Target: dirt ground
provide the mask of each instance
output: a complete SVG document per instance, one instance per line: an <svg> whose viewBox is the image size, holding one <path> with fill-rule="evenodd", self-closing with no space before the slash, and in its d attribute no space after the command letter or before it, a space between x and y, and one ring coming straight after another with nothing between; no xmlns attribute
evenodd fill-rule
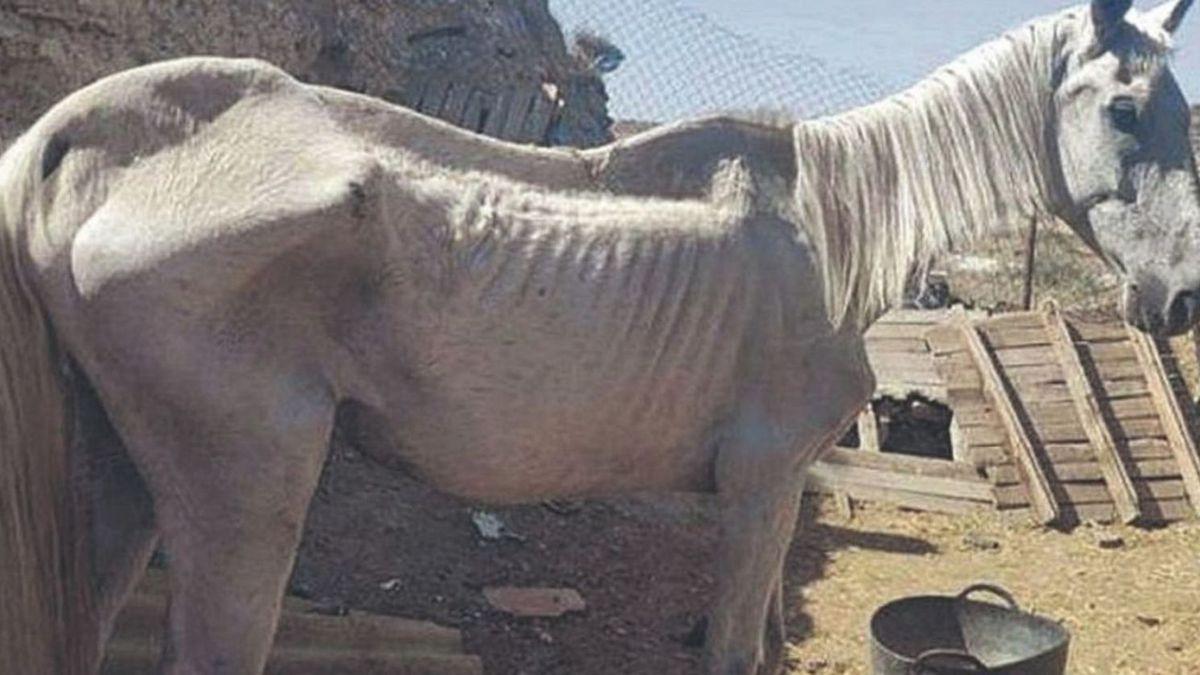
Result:
<svg viewBox="0 0 1200 675"><path fill-rule="evenodd" d="M489 674L653 675L697 672L699 652L694 628L714 586L706 564L716 536L704 499L627 499L600 503L540 505L492 510L518 538L483 541L471 521L472 507L388 471L344 448L335 452L313 507L292 590L332 605L431 620L463 630L467 651L481 655ZM1069 533L1049 531L993 513L962 517L908 512L882 505L860 505L849 522L825 500L807 500L801 531L788 559L789 669L791 673L867 673L865 625L875 606L910 594L951 593L983 579L1007 586L1025 607L1063 622L1073 634L1070 673L1196 673L1200 665L1200 524L1189 523L1156 530L1086 526ZM481 589L499 585L571 587L587 601L587 610L555 619L517 619L488 607ZM1117 548L1101 548L1100 539L1119 537Z"/></svg>

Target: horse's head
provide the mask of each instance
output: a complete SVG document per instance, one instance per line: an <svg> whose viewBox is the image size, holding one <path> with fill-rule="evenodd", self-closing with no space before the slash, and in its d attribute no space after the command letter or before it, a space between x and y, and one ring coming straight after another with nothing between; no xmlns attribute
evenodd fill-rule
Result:
<svg viewBox="0 0 1200 675"><path fill-rule="evenodd" d="M1131 11L1131 0L1093 0L1065 51L1054 101L1057 124L1053 125L1067 201L1062 215L1125 279L1125 319L1145 331L1172 334L1181 333L1200 321L1200 190L1188 137L1189 109L1168 64L1171 37L1183 19L1193 0L1170 0L1148 12Z"/></svg>

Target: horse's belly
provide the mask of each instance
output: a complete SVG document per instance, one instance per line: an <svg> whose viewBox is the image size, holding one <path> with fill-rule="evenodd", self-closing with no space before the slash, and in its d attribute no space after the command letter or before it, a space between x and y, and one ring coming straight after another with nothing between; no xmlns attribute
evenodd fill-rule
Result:
<svg viewBox="0 0 1200 675"><path fill-rule="evenodd" d="M728 377L687 367L658 371L634 359L603 369L584 368L576 353L574 358L559 361L544 354L527 363L498 359L447 367L428 399L417 405L397 433L404 440L405 461L438 486L464 496L495 501L517 501L555 496L582 496L641 490L710 490L716 436L731 399Z"/></svg>

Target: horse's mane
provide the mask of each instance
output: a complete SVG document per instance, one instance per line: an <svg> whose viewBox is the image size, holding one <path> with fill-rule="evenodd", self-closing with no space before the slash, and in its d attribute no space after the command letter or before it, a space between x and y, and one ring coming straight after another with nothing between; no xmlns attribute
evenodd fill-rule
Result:
<svg viewBox="0 0 1200 675"><path fill-rule="evenodd" d="M821 255L828 312L835 326L848 321L861 326L899 299L915 273L923 275L933 257L999 224L1013 225L1017 218L1039 218L1055 211L1061 188L1053 130L1048 120L1057 81L1065 68L1071 40L1090 27L1085 11L1077 9L1039 19L974 49L906 91L878 103L837 116L798 123L793 129L799 167L796 190L799 218ZM1166 48L1161 36L1146 34L1129 41L1138 56L1158 59Z"/></svg>

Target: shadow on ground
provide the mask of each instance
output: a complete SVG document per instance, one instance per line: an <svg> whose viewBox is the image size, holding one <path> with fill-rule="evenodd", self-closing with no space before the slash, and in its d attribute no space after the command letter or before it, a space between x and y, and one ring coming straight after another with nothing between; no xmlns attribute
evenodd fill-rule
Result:
<svg viewBox="0 0 1200 675"><path fill-rule="evenodd" d="M700 654L693 629L702 616L715 585L709 568L716 536L708 501L700 498L635 498L578 504L491 509L517 538L483 541L471 523L473 507L380 466L347 449L334 451L311 510L291 590L332 608L343 607L428 620L463 630L466 651L482 655L488 674L664 674L697 672ZM813 508L805 508L800 533L788 557L789 637L797 643L812 633L813 619L804 612L802 588L825 574L830 557L843 548L877 549L922 555L933 547L918 539L843 529L834 524L815 522ZM520 619L499 612L487 605L481 589L498 585L568 587L577 589L587 601L587 610L555 619Z"/></svg>

